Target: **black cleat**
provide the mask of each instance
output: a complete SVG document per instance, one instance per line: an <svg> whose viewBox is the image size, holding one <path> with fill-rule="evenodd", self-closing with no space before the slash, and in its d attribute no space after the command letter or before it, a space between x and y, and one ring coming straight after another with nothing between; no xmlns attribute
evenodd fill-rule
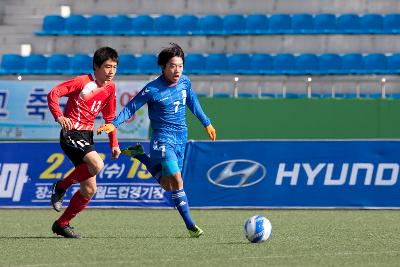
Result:
<svg viewBox="0 0 400 267"><path fill-rule="evenodd" d="M59 181L57 181L57 182L53 184L51 198L51 202L53 209L59 212L61 211L64 198L66 191L62 190L64 189L57 188L57 185Z"/></svg>
<svg viewBox="0 0 400 267"><path fill-rule="evenodd" d="M52 226L52 232L56 234L62 236L66 238L81 238L81 236L73 231L73 227L72 227L69 225L68 225L64 227L59 226L59 224L55 221Z"/></svg>

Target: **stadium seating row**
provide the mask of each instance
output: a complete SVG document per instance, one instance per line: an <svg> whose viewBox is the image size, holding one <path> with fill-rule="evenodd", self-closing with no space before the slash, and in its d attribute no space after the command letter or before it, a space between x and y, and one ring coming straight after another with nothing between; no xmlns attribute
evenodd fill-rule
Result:
<svg viewBox="0 0 400 267"><path fill-rule="evenodd" d="M321 75L340 74L344 75L351 74L400 74L400 53L388 55L376 53L364 55L357 53L353 53L341 55L328 53L319 55L311 54L304 54L296 55L284 53L275 55L263 54L233 54L229 55L223 54L190 54L185 57L185 72L191 74L242 74L263 75L267 74L274 75L303 75L312 74ZM63 54L56 54L49 56L35 54L25 57L13 54L5 54L2 58L0 73L5 74L74 74L92 72L92 56L85 54L78 54L71 56ZM122 54L119 59L118 74L154 74L160 72L157 62L157 57L153 54L145 54L136 56L131 54Z"/></svg>
<svg viewBox="0 0 400 267"><path fill-rule="evenodd" d="M360 16L356 14L345 14L339 15L322 13L314 15L310 14L274 14L270 16L259 14L247 15L247 16L235 14L222 16L210 15L200 17L193 15L184 15L176 17L171 15L162 15L155 17L147 15L142 15L131 17L124 15L113 16L95 15L87 17L80 15L73 15L66 18L56 15L49 15L44 18L42 28L38 35L229 35L242 34L246 35L267 34L380 34L400 34L400 14L389 14L385 15L375 14L367 14Z"/></svg>

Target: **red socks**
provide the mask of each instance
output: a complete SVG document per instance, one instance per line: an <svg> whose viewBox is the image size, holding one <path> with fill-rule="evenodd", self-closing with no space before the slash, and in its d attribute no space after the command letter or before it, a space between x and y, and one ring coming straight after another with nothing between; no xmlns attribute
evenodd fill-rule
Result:
<svg viewBox="0 0 400 267"><path fill-rule="evenodd" d="M93 176L89 171L88 164L87 166L86 162L75 167L74 171L71 172L67 177L62 180L58 182L57 187L66 191L72 184L84 181Z"/></svg>
<svg viewBox="0 0 400 267"><path fill-rule="evenodd" d="M73 196L70 201L69 205L62 215L56 222L60 225L58 226L64 227L69 224L70 220L71 220L80 212L87 206L90 201L90 199L88 199L81 195L80 191L77 191Z"/></svg>

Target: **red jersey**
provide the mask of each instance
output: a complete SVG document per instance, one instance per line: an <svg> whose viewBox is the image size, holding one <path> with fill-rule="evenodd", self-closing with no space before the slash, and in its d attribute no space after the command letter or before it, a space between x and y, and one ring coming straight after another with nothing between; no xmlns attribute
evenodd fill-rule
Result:
<svg viewBox="0 0 400 267"><path fill-rule="evenodd" d="M47 97L48 101L48 105L51 112L55 119L61 116L65 116L71 120L73 124L73 128L77 130L93 130L96 116L101 112L106 123L110 123L115 118L116 104L116 93L115 84L111 81L107 82L101 87L99 87L92 76L91 74L74 77L74 79L64 82L58 85L50 91ZM114 147L118 146L116 130L109 134L110 146ZM64 96L68 97L67 103L63 114L59 105L59 98Z"/></svg>

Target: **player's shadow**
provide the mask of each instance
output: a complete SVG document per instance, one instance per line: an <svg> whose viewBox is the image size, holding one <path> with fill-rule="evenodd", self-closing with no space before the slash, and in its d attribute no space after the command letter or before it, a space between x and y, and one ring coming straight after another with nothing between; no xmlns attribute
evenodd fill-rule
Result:
<svg viewBox="0 0 400 267"><path fill-rule="evenodd" d="M190 237L182 236L121 236L114 237L108 236L85 236L84 239L186 239Z"/></svg>
<svg viewBox="0 0 400 267"><path fill-rule="evenodd" d="M48 239L55 238L57 237L45 236L29 236L31 237L27 236L0 236L0 239L11 239L9 240L17 239L15 240L20 239L24 239L22 240L31 239Z"/></svg>

